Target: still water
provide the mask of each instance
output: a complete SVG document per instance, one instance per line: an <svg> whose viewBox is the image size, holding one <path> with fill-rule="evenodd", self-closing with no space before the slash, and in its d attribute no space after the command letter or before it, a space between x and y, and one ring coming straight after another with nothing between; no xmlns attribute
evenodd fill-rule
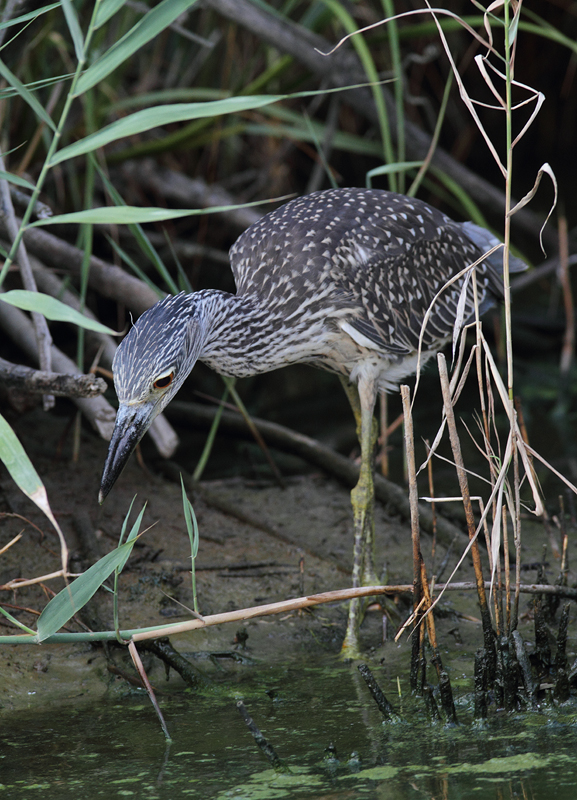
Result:
<svg viewBox="0 0 577 800"><path fill-rule="evenodd" d="M505 716L494 713L488 723L480 725L472 720L466 686L457 690L458 727L429 722L421 703L391 681L384 687L405 721L384 723L356 669L331 659L315 666L305 663L281 667L242 667L234 674L223 676L201 695L188 691L159 698L173 741L167 745L146 696L132 693L92 706L53 708L46 712L11 715L8 727L5 716L0 733L0 798L75 798L204 798L250 800L289 798L404 800L422 798L438 800L526 798L532 800L574 800L577 796L577 704L573 701L558 709L547 705L530 712ZM284 771L275 771L256 745L235 705L240 698L284 765Z"/></svg>

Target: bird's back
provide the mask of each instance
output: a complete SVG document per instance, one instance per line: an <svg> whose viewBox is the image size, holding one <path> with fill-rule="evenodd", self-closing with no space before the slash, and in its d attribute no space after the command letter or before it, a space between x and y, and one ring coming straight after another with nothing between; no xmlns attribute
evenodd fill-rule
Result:
<svg viewBox="0 0 577 800"><path fill-rule="evenodd" d="M241 235L230 251L231 263L239 295L255 295L274 312L281 314L286 325L292 318L298 325L308 316L315 319L322 313L343 320L380 349L398 356L416 351L423 319L434 297L447 281L483 255L484 238L421 201L385 191L358 189L336 189L315 193L296 199L263 217ZM428 323L423 341L425 347L432 347L452 336L462 280L445 291L435 307ZM487 260L476 269L480 303L486 305L503 295L497 259ZM465 320L473 311L473 293L468 288ZM480 229L486 236L489 243L492 235Z"/></svg>

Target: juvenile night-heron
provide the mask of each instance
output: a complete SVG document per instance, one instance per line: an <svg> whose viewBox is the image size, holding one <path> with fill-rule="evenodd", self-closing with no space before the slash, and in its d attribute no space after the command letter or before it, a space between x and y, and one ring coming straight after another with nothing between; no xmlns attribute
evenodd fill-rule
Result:
<svg viewBox="0 0 577 800"><path fill-rule="evenodd" d="M356 419L361 447L360 480L352 492L355 532L353 586L378 584L373 565L373 413L378 392L396 389L401 379L415 372L422 323L436 293L452 278L498 242L487 231L471 223L457 223L419 200L384 191L359 189L333 189L298 198L263 217L244 232L229 251L238 294L209 290L166 297L144 313L120 344L113 362L114 382L120 404L101 483L100 502L107 495L145 431L174 396L199 359L224 376L244 377L303 362L338 373L345 383ZM465 308L458 312L463 278L442 293L434 306L422 337L422 364L451 338L456 317L469 321L475 312L472 281L467 284ZM476 267L478 301L482 312L502 296L502 255L498 251ZM352 601L344 647L351 654L358 651L359 602Z"/></svg>

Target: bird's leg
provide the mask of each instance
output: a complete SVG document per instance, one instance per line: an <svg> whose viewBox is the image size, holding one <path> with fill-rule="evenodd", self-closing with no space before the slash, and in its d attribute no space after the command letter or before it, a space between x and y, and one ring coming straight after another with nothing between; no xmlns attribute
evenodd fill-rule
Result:
<svg viewBox="0 0 577 800"><path fill-rule="evenodd" d="M361 465L359 479L351 494L354 518L354 553L352 579L353 587L378 584L374 562L374 504L373 459L377 435L377 427L373 415L376 393L374 381L360 379L358 388L343 379L342 382L350 402L357 424L357 432L361 448ZM343 654L347 657L357 657L359 653L358 631L363 617L363 602L359 599L354 599L350 602L347 629L343 646Z"/></svg>

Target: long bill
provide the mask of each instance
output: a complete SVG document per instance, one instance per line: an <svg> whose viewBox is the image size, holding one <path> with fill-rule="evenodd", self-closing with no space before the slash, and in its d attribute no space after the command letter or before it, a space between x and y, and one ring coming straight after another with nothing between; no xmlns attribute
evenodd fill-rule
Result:
<svg viewBox="0 0 577 800"><path fill-rule="evenodd" d="M151 403L145 403L141 405L131 405L121 404L118 409L114 428L110 443L101 481L101 486L99 494L99 501L101 505L126 465L130 456L144 435L155 416L155 406Z"/></svg>

